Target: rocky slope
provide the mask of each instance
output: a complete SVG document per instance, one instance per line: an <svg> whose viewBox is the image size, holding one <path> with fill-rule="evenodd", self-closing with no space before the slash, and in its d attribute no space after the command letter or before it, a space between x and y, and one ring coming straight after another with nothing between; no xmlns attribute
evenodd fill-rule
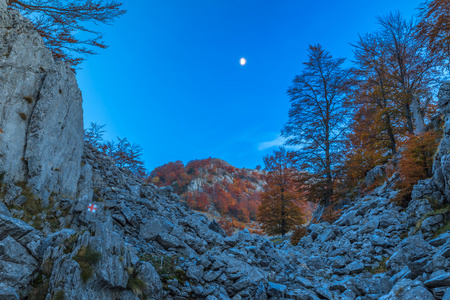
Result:
<svg viewBox="0 0 450 300"><path fill-rule="evenodd" d="M83 144L76 125L82 120L79 93L73 76L66 65L55 63L28 21L15 12L4 10L4 0L0 0L0 77L0 102L1 114L0 166L4 173L0 194L0 299L286 299L450 299L450 232L439 234L435 232L448 223L448 210L439 208L449 204L447 156L450 124L446 115L446 132L435 163L435 177L421 182L414 189L412 202L405 211L390 202L397 192L392 189L396 174L374 191L343 209L343 215L334 224L322 223L309 226L307 235L295 246L285 244L275 247L272 242L243 230L227 238L219 226L189 209L169 187L161 188L141 182L125 169L118 168L112 159ZM450 111L449 83L441 88L439 107L444 114ZM17 111L26 113L26 122L16 118ZM34 97L30 108L25 98L28 94Z"/></svg>

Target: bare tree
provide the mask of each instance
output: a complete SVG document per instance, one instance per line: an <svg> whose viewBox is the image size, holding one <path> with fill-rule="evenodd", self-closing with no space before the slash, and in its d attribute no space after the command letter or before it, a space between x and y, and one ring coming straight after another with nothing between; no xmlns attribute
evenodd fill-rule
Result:
<svg viewBox="0 0 450 300"><path fill-rule="evenodd" d="M408 130L411 134L415 133L423 133L426 128L424 118L427 109L432 98L431 92L431 88L437 77L437 61L436 56L426 52L422 42L415 35L416 26L412 20L406 20L397 12L378 19L381 29L379 33L380 41L380 46L386 50L387 58L388 74L398 92L395 96L397 101L402 106Z"/></svg>
<svg viewBox="0 0 450 300"><path fill-rule="evenodd" d="M69 62L73 67L84 61L86 55L96 54L94 48L99 48L103 49L107 47L102 38L102 33L92 30L88 24L109 24L125 13L125 10L121 9L122 3L112 0L8 0L8 6L12 9L18 10L32 21L36 29L43 38L45 43L51 50L55 59Z"/></svg>
<svg viewBox="0 0 450 300"><path fill-rule="evenodd" d="M344 58L333 58L330 53L324 50L321 45L309 46L309 56L302 73L294 78L293 83L287 92L290 96L291 106L289 113L289 119L282 131L282 135L287 138L286 145L295 145L299 147L298 158L303 161L304 167L317 176L315 182L323 185L324 194L321 199L327 206L333 193L334 169L340 161L343 144L343 137L347 127L349 112L344 103L351 84L348 79L349 71L343 68Z"/></svg>

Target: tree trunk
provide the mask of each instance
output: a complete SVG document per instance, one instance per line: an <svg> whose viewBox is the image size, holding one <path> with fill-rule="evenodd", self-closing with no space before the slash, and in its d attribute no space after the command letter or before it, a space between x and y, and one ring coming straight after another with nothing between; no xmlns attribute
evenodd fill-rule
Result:
<svg viewBox="0 0 450 300"><path fill-rule="evenodd" d="M408 131L410 134L414 134L414 127L412 119L410 106L409 104L405 104L404 107L407 126Z"/></svg>
<svg viewBox="0 0 450 300"><path fill-rule="evenodd" d="M284 188L282 188L281 191L281 233L283 238L287 232L286 231L286 220L285 203L284 192Z"/></svg>
<svg viewBox="0 0 450 300"><path fill-rule="evenodd" d="M413 114L415 128L416 134L424 133L426 130L426 126L424 121L424 117L422 113L422 111L420 107L420 103L416 96L413 96L412 99L411 106Z"/></svg>
<svg viewBox="0 0 450 300"><path fill-rule="evenodd" d="M396 143L395 136L393 132L393 128L392 128L389 114L386 113L385 115L386 119L387 132L389 137L390 143L390 148L393 155L397 154L396 153Z"/></svg>

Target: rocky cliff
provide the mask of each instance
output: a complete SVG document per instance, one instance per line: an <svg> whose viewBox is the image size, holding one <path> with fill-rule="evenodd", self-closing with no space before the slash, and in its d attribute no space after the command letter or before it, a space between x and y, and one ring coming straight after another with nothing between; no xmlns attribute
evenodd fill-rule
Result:
<svg viewBox="0 0 450 300"><path fill-rule="evenodd" d="M447 153L450 148L447 134L442 141L435 165L435 177L418 184L414 189L412 201L406 210L393 204L395 175L371 193L343 208L343 215L333 224L325 223L309 225L307 234L295 247L286 242L278 246L245 230L227 238L219 226L189 209L170 188L161 188L141 182L125 169L118 168L112 159L82 143L81 96L69 67L53 61L29 22L13 11L6 11L0 0L0 108L0 167L4 174L0 192L0 299L234 299L386 299L450 299L450 232L443 232L450 216L445 206L448 202ZM441 88L440 110L445 114L450 110L446 96L450 90L450 83ZM446 133L450 126L446 120Z"/></svg>
<svg viewBox="0 0 450 300"><path fill-rule="evenodd" d="M77 85L75 76L68 64L54 62L50 51L44 46L42 39L33 28L32 24L15 11L7 11L0 5L0 169L0 173L4 173L4 182L26 181L42 199L47 200L52 193L68 197L75 197L80 171L83 134L83 118L81 93Z"/></svg>

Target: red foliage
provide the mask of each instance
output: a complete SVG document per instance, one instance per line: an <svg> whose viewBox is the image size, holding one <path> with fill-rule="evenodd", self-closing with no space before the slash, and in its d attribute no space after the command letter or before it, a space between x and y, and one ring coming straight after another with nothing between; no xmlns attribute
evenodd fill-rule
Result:
<svg viewBox="0 0 450 300"><path fill-rule="evenodd" d="M294 231L290 239L291 244L295 246L296 245L299 243L300 239L307 235L307 229L304 227L298 226Z"/></svg>
<svg viewBox="0 0 450 300"><path fill-rule="evenodd" d="M227 218L223 218L219 219L218 223L224 230L227 235L230 236L237 230L242 230L246 228L246 226L244 223L240 222L233 218L231 218L231 220Z"/></svg>
<svg viewBox="0 0 450 300"><path fill-rule="evenodd" d="M192 192L188 194L186 202L193 210L207 211L209 206L210 206L210 199L208 195L206 193L202 192Z"/></svg>
<svg viewBox="0 0 450 300"><path fill-rule="evenodd" d="M184 169L184 165L181 161L178 161L174 162L170 162L166 164L156 168L151 172L150 177L154 178L158 177L158 180L154 181L155 184L160 187L168 185L170 185L174 182L180 179L185 170Z"/></svg>
<svg viewBox="0 0 450 300"><path fill-rule="evenodd" d="M181 161L171 162L157 168L151 172L148 181L160 186L171 185L174 189L186 202L192 209L203 211L207 211L211 209L215 209L224 217L232 218L233 221L226 223L231 229L244 228L244 223L248 223L252 220L256 220L257 210L261 202L260 192L256 192L254 184L261 181L261 172L256 172L252 170L242 169L238 169L219 159L209 158L207 159L190 161L185 167ZM188 191L188 185L195 179L200 179L201 185L198 191Z"/></svg>

